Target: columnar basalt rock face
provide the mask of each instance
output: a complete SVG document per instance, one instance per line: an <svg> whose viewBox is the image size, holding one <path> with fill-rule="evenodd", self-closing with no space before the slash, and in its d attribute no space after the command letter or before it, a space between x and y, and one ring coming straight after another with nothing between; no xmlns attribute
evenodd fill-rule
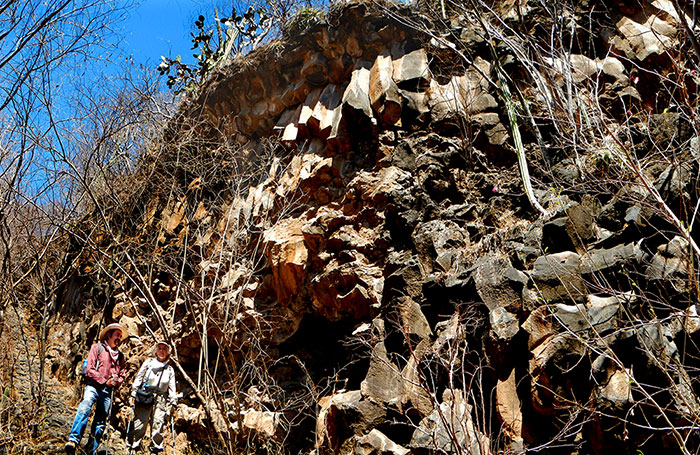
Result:
<svg viewBox="0 0 700 455"><path fill-rule="evenodd" d="M351 124L359 118L375 124L400 126L402 118L429 113L436 118L453 118L466 115L475 115L495 110L497 103L490 91L488 78L493 78L491 63L480 57L460 75L455 75L444 81L433 80L429 52L421 43L422 39L415 30L397 21L389 20L373 14L367 4L358 3L346 8L334 20L340 25L332 28L315 28L307 32L294 52L281 51L281 57L273 62L267 61L248 69L236 71L235 78L223 73L209 86L200 101L211 124L244 140L265 137L277 130L284 141L297 142L317 137L327 140L337 139L357 129ZM246 80L245 84L225 83L229 80ZM298 78L277 77L282 73ZM362 32L353 25L363 23Z"/></svg>
<svg viewBox="0 0 700 455"><path fill-rule="evenodd" d="M289 43L273 45L214 75L188 113L204 113L198 128L207 139L238 145L252 161L264 155L266 139L279 139L265 176L216 206L209 200L173 199L150 210L142 225L160 229L157 244L189 252L180 284L202 301L178 293L175 278L153 286L163 314L171 318L176 347L185 366L196 372L204 349L226 349L227 368L247 373L258 367L271 384L277 397L248 403L215 404L218 417L206 417L193 396L178 424L205 433L208 418L232 441L243 436L290 444L284 422L306 422L292 450L322 454L409 453L485 454L541 448L556 453L560 444L570 453L604 453L678 449L679 441L644 429L669 426L659 415L670 412L672 423L686 429L697 423L698 322L691 239L659 213L658 194L679 214L697 205L697 164L688 145L693 130L684 116L647 112L661 95L640 84L671 78L664 48L681 54L677 14L662 0L567 12L576 35L564 54L557 47L535 63L521 61L526 44L508 46L489 36L468 10L455 15L450 29L430 37L418 30L420 15L407 7L349 3ZM518 41L554 25L541 1L491 2L508 28L532 32L508 37ZM142 336L154 310L136 298L136 291L125 289L111 315ZM514 127L520 128L537 198L548 213L537 214L524 195L513 140ZM646 164L636 176L622 171L633 162L621 149L646 148L635 157ZM503 70L523 98L503 96ZM582 24L593 16L604 33L592 37ZM509 123L506 106L518 102L517 126ZM527 121L522 102L532 112L542 143ZM297 401L287 408L280 397L286 393ZM207 185L191 175L190 189ZM592 115L606 116L591 131ZM302 400L316 401L296 414ZM614 171L618 186L603 178ZM265 354L245 356L262 345ZM211 380L230 386L223 374ZM298 372L289 359L305 364ZM241 236L255 246L246 251Z"/></svg>

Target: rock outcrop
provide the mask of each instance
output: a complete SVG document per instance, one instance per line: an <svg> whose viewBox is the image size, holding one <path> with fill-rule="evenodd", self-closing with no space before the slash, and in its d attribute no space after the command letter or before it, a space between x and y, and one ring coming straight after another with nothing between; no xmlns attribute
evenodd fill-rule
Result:
<svg viewBox="0 0 700 455"><path fill-rule="evenodd" d="M216 433L224 442L321 454L520 453L534 448L548 453L691 452L698 450L698 323L694 210L697 206L697 160L689 145L696 128L676 94L660 89L672 81L680 91L697 89L697 74L685 71L683 15L667 0L628 4L592 0L553 15L541 1L496 2L478 18L468 7L449 12L449 24L432 21L414 8L350 2L290 42L271 45L216 73L165 134L164 144L192 150L202 160L224 155L216 170L193 168L176 172L179 185L134 204L134 237L152 256L128 263L121 272L133 278L116 281L106 317L130 328L132 363L143 350L138 341L154 336L169 339L176 348L183 402L176 429L199 441ZM525 153L543 215L529 205L518 169L517 153ZM62 311L63 327L96 329L99 316L81 324L71 312ZM57 363L57 371L73 370L78 346ZM519 117L509 120L507 103L516 103ZM73 254L86 263L92 262L76 246ZM195 135L202 143L177 142ZM561 43L550 48L554 29ZM156 160L152 173L165 172Z"/></svg>

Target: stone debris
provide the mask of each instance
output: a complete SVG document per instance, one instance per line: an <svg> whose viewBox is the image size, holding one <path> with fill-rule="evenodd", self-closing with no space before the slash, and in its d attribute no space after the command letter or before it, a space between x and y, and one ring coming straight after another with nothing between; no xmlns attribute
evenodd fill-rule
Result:
<svg viewBox="0 0 700 455"><path fill-rule="evenodd" d="M356 455L408 455L410 450L397 444L392 441L385 435L376 429L372 429L369 434L357 438L354 453Z"/></svg>
<svg viewBox="0 0 700 455"><path fill-rule="evenodd" d="M688 215L697 207L697 136L681 107L648 88L696 80L675 59L690 52L679 32L680 17L670 1L615 2L583 11L575 4L553 22L544 1L525 0L493 4L503 29L531 31L498 39L484 32L468 11L454 15L447 34L428 39L386 11L420 17L401 4L384 11L369 1L337 5L332 21L317 23L279 52L254 53L247 63L220 70L181 113L200 122L168 134L195 132L207 140L190 147L198 158L212 153L210 169L183 169L181 192L140 203L139 233L124 234L131 243L143 246L133 263L162 265L137 286L124 276L100 305L80 286L104 264L88 253L75 253L75 274L66 279L59 305L62 344L49 346L51 372L73 372L83 347L99 327L98 306L129 330L128 352L144 357L148 338L171 335L182 367L192 380L179 383L186 396L178 409L177 430L191 440L210 441L216 433L235 443L286 444L286 451L319 455L436 453L485 455L543 450L555 443L574 454L697 452L698 400L697 389L699 315L693 240L665 217L653 195L661 195L675 214ZM545 216L534 213L525 201L513 140L517 126ZM556 39L573 40L568 54L556 49L525 65L520 54L551 42L549 34L536 45L510 42L566 25ZM507 99L500 88L499 67L506 71L521 96ZM517 103L517 125L509 123L505 102ZM683 451L668 425L682 428ZM533 130L521 101L533 112L537 129ZM644 165L637 174L628 171L633 160Z"/></svg>

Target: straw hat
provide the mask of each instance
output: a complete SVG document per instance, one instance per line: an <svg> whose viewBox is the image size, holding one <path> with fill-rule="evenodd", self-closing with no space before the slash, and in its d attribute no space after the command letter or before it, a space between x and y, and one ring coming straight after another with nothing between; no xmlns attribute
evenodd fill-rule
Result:
<svg viewBox="0 0 700 455"><path fill-rule="evenodd" d="M113 323L108 325L101 330L99 334L99 340L103 340L107 334L111 331L116 329L121 331L122 337L126 336L126 331L120 324L116 323Z"/></svg>

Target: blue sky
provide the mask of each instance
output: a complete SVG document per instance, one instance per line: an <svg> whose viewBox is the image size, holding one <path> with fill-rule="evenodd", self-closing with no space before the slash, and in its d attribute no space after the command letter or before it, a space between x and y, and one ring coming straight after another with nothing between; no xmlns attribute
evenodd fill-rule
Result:
<svg viewBox="0 0 700 455"><path fill-rule="evenodd" d="M193 62L191 47L191 37L190 33L193 29L194 20L201 14L205 15L207 21L211 26L214 15L213 1L201 0L142 0L140 4L130 11L128 17L123 25L124 37L123 49L127 54L131 54L136 64L147 64L154 68L159 64L162 55L174 58L178 55L182 56L183 61Z"/></svg>

